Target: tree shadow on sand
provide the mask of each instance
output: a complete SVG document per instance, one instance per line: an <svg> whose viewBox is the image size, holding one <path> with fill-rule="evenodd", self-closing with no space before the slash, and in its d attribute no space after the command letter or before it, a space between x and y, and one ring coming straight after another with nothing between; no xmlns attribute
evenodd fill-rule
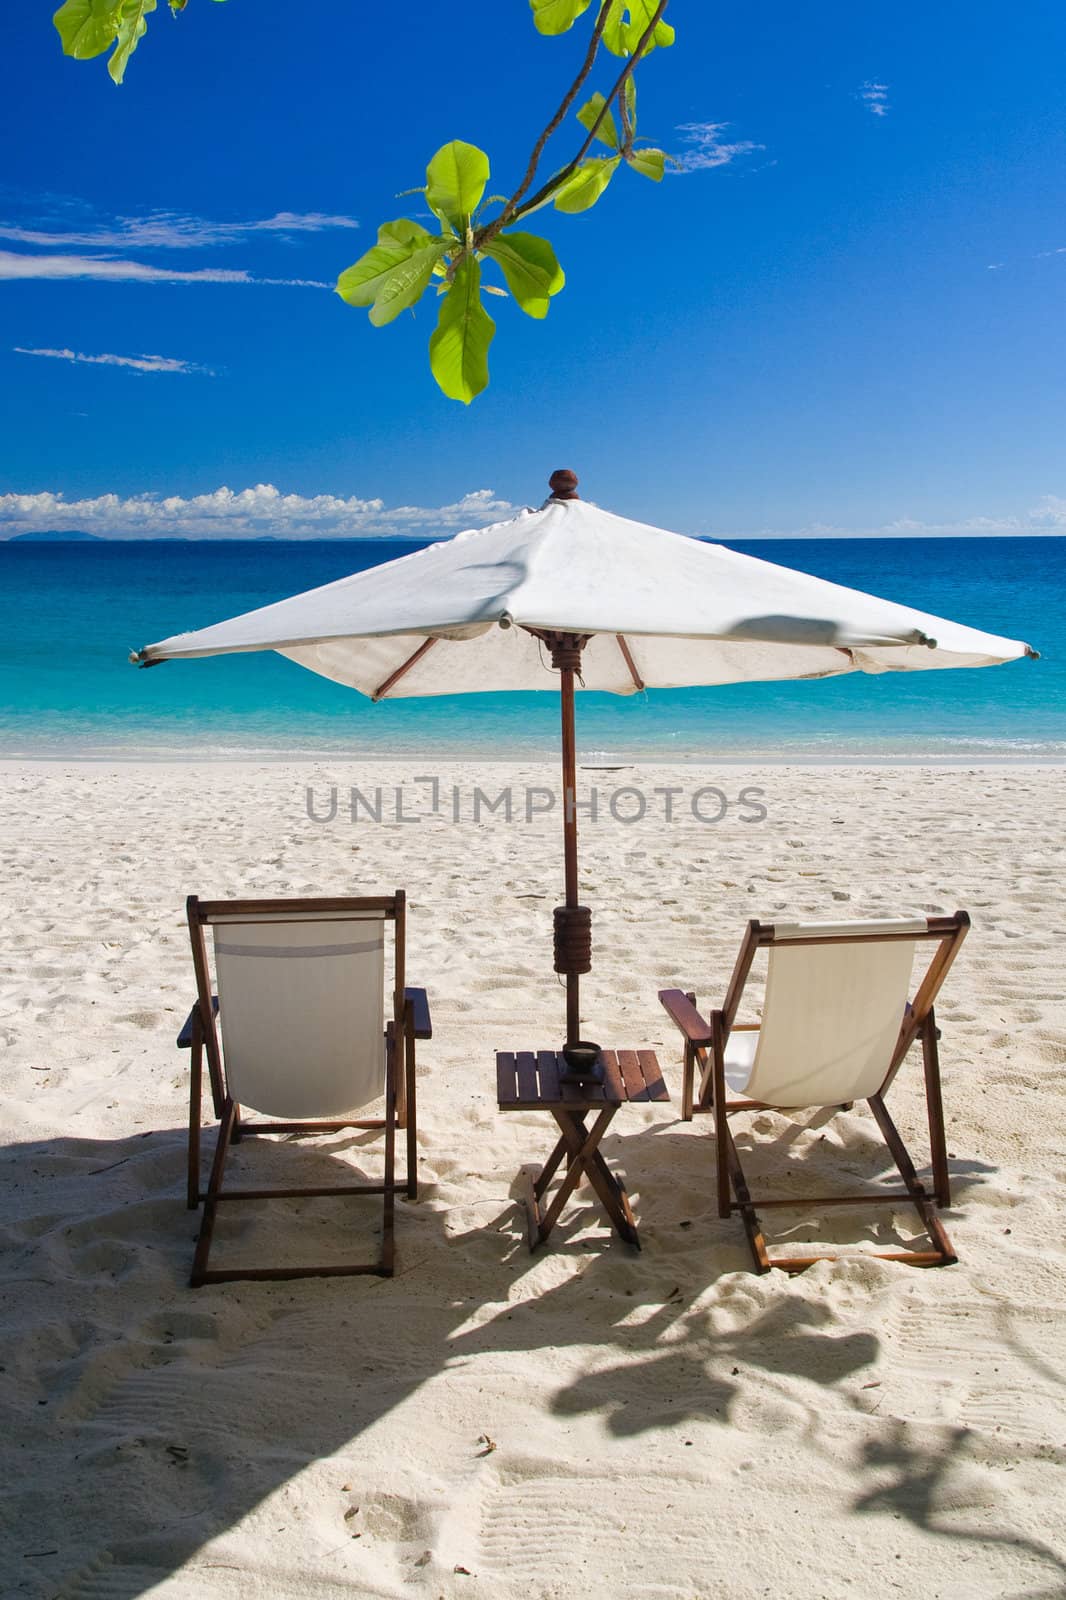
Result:
<svg viewBox="0 0 1066 1600"><path fill-rule="evenodd" d="M989 1502L985 1479L979 1475L973 1435L967 1427L915 1427L891 1418L876 1439L868 1441L861 1456L864 1473L879 1480L876 1487L855 1498L854 1508L859 1514L884 1513L904 1518L938 1539L990 1551L997 1547L1026 1554L1055 1575L1055 1586L1044 1593L1057 1596L1064 1592L1066 1564L1051 1546L1011 1528L967 1526L959 1515ZM1026 1590L1027 1600L1041 1600L1036 1591ZM1026 1447L1014 1446L1018 1455L1033 1455ZM1060 1466L1066 1452L1056 1451ZM1049 1460L1048 1452L1042 1451L1038 1459Z"/></svg>
<svg viewBox="0 0 1066 1600"><path fill-rule="evenodd" d="M425 1385L434 1385L432 1426L450 1439L448 1459L433 1466L444 1494L479 1451L472 1418L498 1393L517 1394L546 1420L597 1411L617 1438L698 1418L728 1424L752 1389L808 1383L832 1391L877 1357L873 1332L837 1332L817 1287L777 1280L773 1291L751 1287L740 1240L727 1244L709 1207L687 1233L655 1231L656 1198L679 1181L704 1185L705 1153L688 1130L667 1145L649 1128L611 1143L612 1164L620 1151L646 1202L648 1249L637 1258L613 1236L581 1234L590 1214L580 1196L547 1249L530 1258L518 1209L497 1197L461 1204L456 1224L429 1184L425 1203L397 1205L397 1277L186 1287L197 1218L183 1207L184 1130L169 1129L118 1141L66 1138L9 1145L0 1159L12 1198L3 1283L12 1307L6 1338L7 1441L12 1459L3 1493L4 1520L13 1528L2 1591L39 1600L133 1600L184 1567L191 1592L215 1593L208 1566L246 1572L249 1526L263 1565L299 1593L314 1574L317 1594L394 1594L409 1581L451 1595L451 1567L422 1566L439 1533L440 1512L410 1487L410 1464L425 1462L426 1410L405 1403ZM220 1266L246 1229L261 1229L275 1256L294 1217L310 1231L312 1210L249 1202L247 1222L225 1221L216 1247ZM301 1181L350 1181L370 1158L354 1135L327 1149L301 1148ZM360 1516L408 1565L382 1588L361 1571L349 1518L357 1495ZM375 1202L344 1200L317 1236L351 1254L350 1228L373 1228L381 1215ZM316 1536L290 1555L284 1540L294 1513L277 1501L311 1475ZM363 1464L364 1441L387 1421L388 1448L377 1445L371 1481ZM724 1271L716 1318L692 1303ZM558 1361L573 1346L584 1371L568 1380ZM246 1541L227 1556L226 1538L240 1524Z"/></svg>

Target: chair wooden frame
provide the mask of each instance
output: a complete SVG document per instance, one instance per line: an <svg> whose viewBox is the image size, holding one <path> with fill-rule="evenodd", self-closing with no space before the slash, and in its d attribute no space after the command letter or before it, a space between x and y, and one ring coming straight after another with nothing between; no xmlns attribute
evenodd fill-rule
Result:
<svg viewBox="0 0 1066 1600"><path fill-rule="evenodd" d="M190 1051L190 1084L187 1203L192 1211L205 1204L190 1279L191 1286L246 1279L263 1280L368 1274L391 1276L394 1269L394 1215L396 1191L417 1199L415 1040L433 1037L426 990L405 987L406 904L403 890L390 895L370 897L204 900L189 895L187 909L197 996L176 1045ZM385 1113L383 1117L312 1121L248 1120L229 1092L217 1023L219 1000L212 992L205 929L219 918L341 913L379 913L394 923L393 1013L385 1033ZM378 1261L315 1267L211 1269L208 1264L219 1203L240 1200L357 1195L376 1194L383 1196L383 1243ZM324 1134L351 1128L384 1131L385 1174L383 1183L301 1187L224 1189L224 1173L229 1147L245 1138L283 1133ZM204 1062L205 1056L212 1104L219 1128L207 1189L201 1189L200 1158ZM395 1156L396 1129L405 1131L405 1174L397 1178Z"/></svg>
<svg viewBox="0 0 1066 1600"><path fill-rule="evenodd" d="M879 1252L876 1258L924 1266L952 1265L958 1258L935 1209L950 1207L950 1187L934 1002L971 924L967 912L959 911L952 916L929 916L925 931L900 933L873 929L868 933L777 939L774 925L753 920L748 924L723 1005L705 1020L698 1010L694 992L660 990L659 999L684 1038L682 1118L690 1121L694 1114L707 1113L714 1117L716 1144L716 1186L718 1215L725 1218L739 1211L758 1273L775 1268L798 1273L820 1260L837 1260L836 1253L791 1257L770 1257L759 1220L758 1209L909 1201L916 1210L933 1246L930 1250ZM913 1001L907 1005L883 1084L867 1101L904 1183L904 1189L805 1199L752 1197L727 1119L739 1112L779 1109L758 1100L729 1099L725 1073L725 1047L731 1032L757 1029L759 1024L737 1023L736 1018L756 953L779 942L791 945L852 943L861 940L879 941L906 939L937 944ZM913 1043L921 1041L931 1155L932 1193L925 1187L883 1100ZM701 1072L698 1094L693 1093L697 1066Z"/></svg>

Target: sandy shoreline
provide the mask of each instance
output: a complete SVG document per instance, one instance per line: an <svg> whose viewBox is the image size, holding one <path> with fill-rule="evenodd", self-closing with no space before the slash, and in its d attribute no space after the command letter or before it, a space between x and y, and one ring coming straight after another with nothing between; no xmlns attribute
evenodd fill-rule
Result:
<svg viewBox="0 0 1066 1600"><path fill-rule="evenodd" d="M658 1049L674 1104L618 1116L604 1153L628 1177L645 1248L638 1258L606 1233L585 1192L537 1257L526 1252L514 1178L552 1142L537 1115L496 1113L492 1050L557 1042L563 997L551 969L551 909L560 897L560 814L526 803L558 782L553 764L448 760L3 761L4 950L0 989L5 1184L3 1390L8 1408L0 1594L71 1599L490 1595L525 1600L609 1592L634 1600L922 1592L946 1600L1059 1595L1066 1568L1057 1489L1066 1448L1063 1371L1066 1001L1061 893L1066 802L1059 767L969 763L907 767L603 762L598 817L581 817L582 890L594 911L594 969L583 989L588 1032L608 1044ZM421 1201L399 1208L397 1278L185 1289L195 1223L181 1199L186 1062L173 1043L192 996L184 895L355 893L407 889L410 979L430 989L436 1037L420 1052ZM678 1123L679 1052L654 995L675 983L717 1003L748 916L857 917L964 907L975 927L938 1006L956 1206L947 1219L961 1262L933 1274L850 1258L791 1279L750 1275L740 1223L715 1217L709 1128ZM869 1117L857 1112L797 1135L772 1115L741 1124L753 1171L780 1178L883 1172ZM295 1229L326 1252L360 1236L364 1213L316 1201L297 1218L259 1209L220 1235L220 1252ZM889 1244L892 1225L850 1212L819 1219L788 1213L795 1238ZM897 1121L925 1158L915 1062L892 1093ZM349 806L352 786L381 801L381 821ZM361 1147L342 1140L331 1159L362 1160ZM510 788L513 820L487 807Z"/></svg>

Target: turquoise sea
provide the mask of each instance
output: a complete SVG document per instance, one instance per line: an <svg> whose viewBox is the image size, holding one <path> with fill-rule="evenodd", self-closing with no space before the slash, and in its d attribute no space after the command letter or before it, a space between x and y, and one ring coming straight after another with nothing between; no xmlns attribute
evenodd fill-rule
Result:
<svg viewBox="0 0 1066 1600"><path fill-rule="evenodd" d="M406 542L334 541L0 543L4 627L0 653L0 751L7 756L279 756L285 754L468 754L487 759L555 753L558 737L558 704L554 694L491 694L376 704L269 653L200 660L138 672L126 662L130 649L264 604L419 548ZM993 538L734 541L734 548L1037 646L1043 658L999 667L649 693L627 699L590 693L578 696L578 739L584 758L852 760L901 759L1061 761L1066 758L1066 538Z"/></svg>

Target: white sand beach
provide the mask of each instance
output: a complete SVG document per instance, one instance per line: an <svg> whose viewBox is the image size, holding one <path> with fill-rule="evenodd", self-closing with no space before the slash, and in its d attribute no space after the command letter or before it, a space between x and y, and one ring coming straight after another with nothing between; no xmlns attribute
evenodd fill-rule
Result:
<svg viewBox="0 0 1066 1600"><path fill-rule="evenodd" d="M551 787L554 767L446 765L435 816L420 766L309 761L272 763L4 763L4 959L0 979L4 1164L2 1384L6 1417L0 1594L36 1600L305 1600L411 1596L541 1600L606 1595L638 1600L922 1594L932 1600L1036 1600L1066 1593L1064 1317L1066 1306L1066 1002L1062 768L628 767L579 775L601 791L598 821L581 820L582 895L593 908L594 970L582 985L585 1028L605 1045L657 1049L673 1103L619 1113L603 1152L627 1180L642 1233L639 1256L613 1236L584 1188L543 1250L528 1254L515 1176L551 1148L552 1126L538 1113L497 1114L493 1050L553 1046L562 1038L562 992L551 970L551 908L562 898L559 813L524 818L526 787ZM174 1043L193 996L184 896L374 893L403 887L409 895L409 980L429 989L435 1034L419 1053L420 1200L398 1204L396 1277L186 1287L197 1221L183 1200L187 1062ZM945 1219L960 1262L937 1272L877 1262L860 1252L916 1235L913 1215L838 1210L776 1214L777 1238L834 1242L854 1254L798 1275L752 1275L741 1222L716 1217L710 1122L680 1123L680 1047L655 992L676 985L719 1003L746 919L855 917L968 909L974 926L938 1004L955 1205ZM885 1174L888 1155L860 1108L801 1131L774 1114L736 1121L750 1175L819 1190ZM251 1205L219 1224L218 1262L265 1251L326 1259L369 1237L379 1213L368 1201ZM889 1105L922 1163L926 1151L917 1052L894 1086ZM284 1155L331 1171L377 1159L363 1135ZM471 815L475 787L511 787L516 816ZM629 824L612 815L607 796L623 785L642 791L649 814ZM697 821L690 801L700 786L717 786L730 804L722 822ZM351 785L383 790L381 823L347 814ZM660 788L681 787L667 823ZM751 785L767 816L736 800ZM414 822L395 821L396 785ZM242 1172L265 1152L239 1147Z"/></svg>

